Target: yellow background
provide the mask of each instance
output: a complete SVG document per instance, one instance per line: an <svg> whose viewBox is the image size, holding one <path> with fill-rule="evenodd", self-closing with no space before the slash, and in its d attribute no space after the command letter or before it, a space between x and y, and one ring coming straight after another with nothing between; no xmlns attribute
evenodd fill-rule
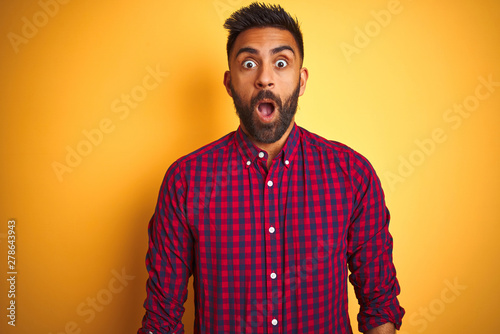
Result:
<svg viewBox="0 0 500 334"><path fill-rule="evenodd" d="M226 67L224 19L234 10L250 2L237 0L175 1L68 1L49 8L44 20L41 1L4 1L0 6L0 44L1 252L7 254L7 221L15 217L17 238L16 327L7 326L7 287L5 278L0 283L1 318L0 333L135 333L141 322L147 275L144 262L147 245L147 224L153 212L162 177L170 164L177 158L237 128L238 121L221 81ZM401 333L493 333L498 331L499 269L499 135L500 87L478 88L484 99L474 100L480 77L500 82L500 4L497 0L461 1L401 0L395 14L380 25L373 14L392 7L389 1L296 1L279 2L301 20L305 43L305 64L310 74L307 91L299 101L297 123L310 131L349 145L367 157L380 175L392 215L391 230L395 241L394 256L402 291L400 301L407 311ZM125 94L139 93L148 69L169 72L126 117L111 106ZM57 178L53 163L66 164L67 147L78 148L89 154ZM95 146L85 147L83 132L98 128L103 120L111 128ZM468 117L449 119L450 107L480 101ZM191 334L194 315L191 289L183 321ZM357 303L351 293L351 321L355 329ZM87 303L93 299L104 301L91 316ZM124 270L129 280L121 285L112 277ZM437 143L429 144L434 130L440 132ZM2 256L2 277L6 277L6 256ZM347 45L358 50L349 55L342 51ZM31 30L23 27L27 21L39 24ZM370 35L363 40L359 32L367 28ZM459 284L455 293L447 286ZM418 142L428 145L419 149Z"/></svg>

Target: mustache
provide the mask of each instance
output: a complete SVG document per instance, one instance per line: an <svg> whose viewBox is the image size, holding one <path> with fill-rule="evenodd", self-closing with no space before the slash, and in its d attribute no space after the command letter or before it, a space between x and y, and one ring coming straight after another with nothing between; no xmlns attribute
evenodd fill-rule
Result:
<svg viewBox="0 0 500 334"><path fill-rule="evenodd" d="M271 91L269 90L260 90L257 95L251 99L251 105L253 110L259 101L263 99L268 99L273 100L276 104L279 110L282 110L282 100Z"/></svg>

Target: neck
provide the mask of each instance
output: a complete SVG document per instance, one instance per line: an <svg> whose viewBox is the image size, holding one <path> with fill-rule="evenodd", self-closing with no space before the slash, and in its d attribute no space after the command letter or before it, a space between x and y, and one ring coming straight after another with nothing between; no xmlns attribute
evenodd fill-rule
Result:
<svg viewBox="0 0 500 334"><path fill-rule="evenodd" d="M267 168L269 169L271 165L273 160L281 150L285 144L288 137L292 130L295 122L293 118L288 128L281 138L277 141L272 143L263 143L259 142L249 134L241 123L240 124L243 130L248 136L252 143L256 145L260 149L265 151L268 153Z"/></svg>

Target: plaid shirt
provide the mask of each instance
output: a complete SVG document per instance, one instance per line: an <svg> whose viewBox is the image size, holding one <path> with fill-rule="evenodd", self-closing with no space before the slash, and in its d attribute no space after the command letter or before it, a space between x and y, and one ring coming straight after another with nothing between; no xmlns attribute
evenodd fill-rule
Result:
<svg viewBox="0 0 500 334"><path fill-rule="evenodd" d="M347 278L353 284L360 306L358 318L359 328L362 332L388 322L394 323L399 330L404 312L397 299L400 290L392 260L392 238L388 230L389 217L380 183L372 167L366 159L345 145L326 140L295 125L285 145L267 170L267 153L254 146L241 128L210 144L178 160L169 168L162 184L156 209L149 225L149 249L145 260L149 274L145 304L146 313L139 333L184 333L182 319L189 275L194 274L195 312L194 333L352 333L348 311L348 295Z"/></svg>

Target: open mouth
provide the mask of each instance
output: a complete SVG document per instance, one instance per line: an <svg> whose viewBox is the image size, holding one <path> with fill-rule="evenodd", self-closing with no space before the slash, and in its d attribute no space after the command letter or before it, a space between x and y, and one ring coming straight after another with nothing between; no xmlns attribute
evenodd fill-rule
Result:
<svg viewBox="0 0 500 334"><path fill-rule="evenodd" d="M276 107L274 101L270 100L261 100L257 105L257 110L260 118L264 121L269 121L273 118Z"/></svg>

